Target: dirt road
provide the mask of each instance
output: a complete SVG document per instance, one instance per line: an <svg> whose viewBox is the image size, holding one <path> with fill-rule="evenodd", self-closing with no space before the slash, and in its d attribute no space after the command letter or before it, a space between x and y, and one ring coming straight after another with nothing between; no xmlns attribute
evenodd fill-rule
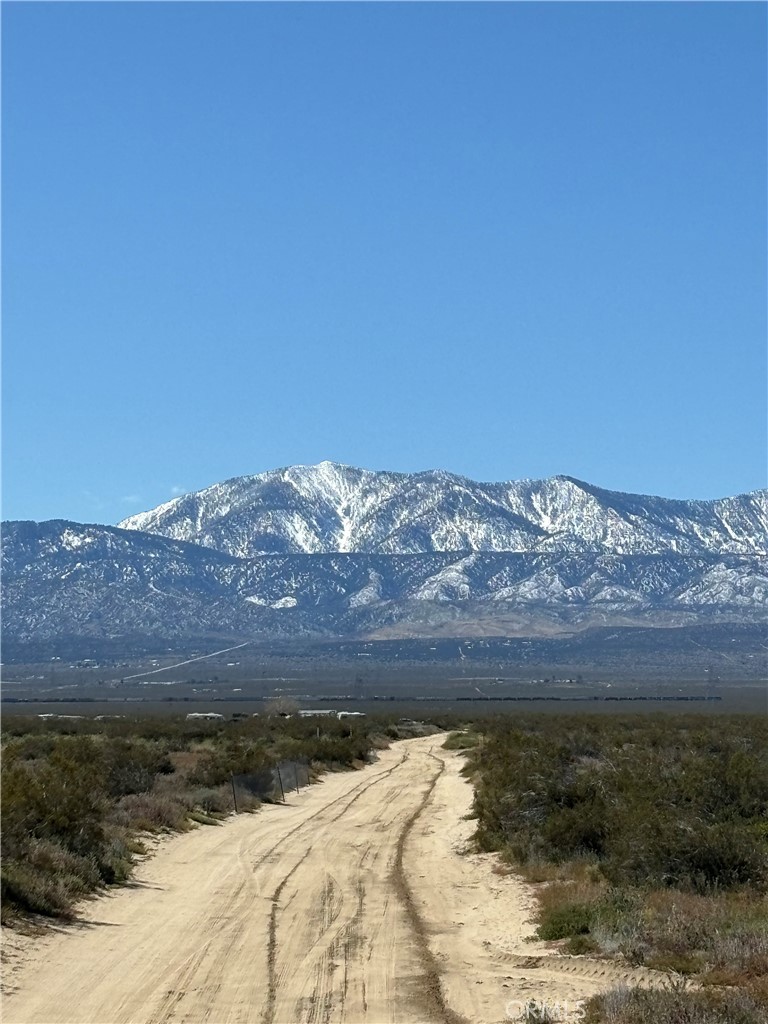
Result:
<svg viewBox="0 0 768 1024"><path fill-rule="evenodd" d="M528 887L514 878L494 875L491 856L462 855L473 824L462 819L470 807L471 789L459 774L461 758L441 749L442 737L405 741L384 752L376 764L360 772L332 775L282 806L266 806L256 814L239 816L219 828L202 828L170 840L138 870L133 884L85 904L81 923L33 941L13 937L8 941L3 1019L8 1024L256 1024L427 1022L489 1024L517 1017L528 999L559 1006L567 1019L578 1019L578 1000L619 980L643 980L638 974L581 958L558 957L539 943L530 943L532 898Z"/></svg>

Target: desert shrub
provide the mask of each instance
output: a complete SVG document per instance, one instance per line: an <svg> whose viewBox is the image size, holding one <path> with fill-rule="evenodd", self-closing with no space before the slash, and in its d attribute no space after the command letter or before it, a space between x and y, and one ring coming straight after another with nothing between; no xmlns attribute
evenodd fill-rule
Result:
<svg viewBox="0 0 768 1024"><path fill-rule="evenodd" d="M18 756L16 748L9 744L3 756L2 849L4 857L23 856L32 840L47 839L58 842L63 848L75 854L99 856L106 839L102 823L107 800L102 777L98 768L98 750L90 738L60 738L45 761L27 761Z"/></svg>
<svg viewBox="0 0 768 1024"><path fill-rule="evenodd" d="M77 898L101 885L124 881L131 871L133 854L142 851L136 833L187 829L191 820L208 823L233 810L230 781L233 774L260 777L264 794L272 789L272 766L280 759L295 759L314 764L314 774L331 767L348 768L366 760L372 747L386 746L386 718L359 721L317 720L260 716L231 721L188 720L180 716L61 719L42 719L36 716L7 716L3 723L1 851L4 913L30 912L54 915L67 914ZM247 811L259 807L259 797L238 790L238 810Z"/></svg>
<svg viewBox="0 0 768 1024"><path fill-rule="evenodd" d="M263 799L254 794L240 790L237 796L237 803L238 813L250 813L256 811L264 803L273 802L272 798L264 797Z"/></svg>
<svg viewBox="0 0 768 1024"><path fill-rule="evenodd" d="M57 740L56 735L37 734L21 735L13 744L13 756L21 760L33 760L48 757L56 746Z"/></svg>
<svg viewBox="0 0 768 1024"><path fill-rule="evenodd" d="M539 936L562 941L567 952L612 954L680 978L695 975L696 987L677 984L664 991L612 991L589 1001L589 1021L621 1024L768 1024L768 786L768 722L752 716L685 717L663 718L652 716L626 718L520 716L483 723L485 741L467 755L475 785L476 842L483 849L500 851L531 880L539 882Z"/></svg>
<svg viewBox="0 0 768 1024"><path fill-rule="evenodd" d="M554 851L559 859L565 859L587 854L603 855L609 828L607 810L602 800L593 796L589 799L583 798L573 806L561 806L548 815L541 828L541 836L545 847Z"/></svg>
<svg viewBox="0 0 768 1024"><path fill-rule="evenodd" d="M593 909L589 904L577 903L565 903L560 906L550 907L542 911L537 935L546 940L555 940L589 933L593 915Z"/></svg>
<svg viewBox="0 0 768 1024"><path fill-rule="evenodd" d="M193 807L198 808L207 813L223 814L228 813L233 809L233 799L230 787L223 786L216 788L200 788L190 791L190 797Z"/></svg>
<svg viewBox="0 0 768 1024"><path fill-rule="evenodd" d="M75 899L89 891L124 875L124 857L116 854L105 820L108 803L98 746L89 737L57 737L46 757L29 758L29 745L9 743L4 753L2 769L3 798L1 839L3 864L3 899L8 908L46 914L66 914Z"/></svg>
<svg viewBox="0 0 768 1024"><path fill-rule="evenodd" d="M3 923L12 922L14 912L20 911L29 913L53 916L68 916L80 890L75 887L70 887L65 876L44 874L23 861L17 860L4 860L0 873L0 894L2 901Z"/></svg>
<svg viewBox="0 0 768 1024"><path fill-rule="evenodd" d="M470 754L476 778L477 841L483 849L508 849L516 860L542 859L557 862L583 856L596 856L606 877L616 885L662 885L702 892L745 885L766 886L768 875L765 823L768 815L768 728L762 720L746 716L699 719L618 719L587 716L574 720L533 717L488 723L485 743Z"/></svg>
<svg viewBox="0 0 768 1024"><path fill-rule="evenodd" d="M270 773L275 758L261 745L240 740L233 740L211 750L204 751L197 764L189 774L189 780L192 784L208 788L214 788L228 782L233 775L244 774Z"/></svg>
<svg viewBox="0 0 768 1024"><path fill-rule="evenodd" d="M443 744L443 748L449 750L465 750L473 748L478 745L480 738L477 733L464 731L450 733Z"/></svg>
<svg viewBox="0 0 768 1024"><path fill-rule="evenodd" d="M150 793L137 793L121 797L110 817L117 824L130 829L151 832L166 830L183 830L186 826L188 809L180 799L166 795Z"/></svg>
<svg viewBox="0 0 768 1024"><path fill-rule="evenodd" d="M48 840L31 841L27 851L26 863L37 870L64 878L78 879L72 886L80 891L86 892L99 886L103 880L102 866L92 857L74 854L56 842Z"/></svg>
<svg viewBox="0 0 768 1024"><path fill-rule="evenodd" d="M99 863L93 858L75 854L58 843L50 840L30 840L26 848L24 859L4 858L2 865L2 901L4 909L20 909L33 913L48 915L68 915L75 900L102 885L108 872L106 860Z"/></svg>
<svg viewBox="0 0 768 1024"><path fill-rule="evenodd" d="M697 991L678 986L665 989L615 989L594 997L588 1002L585 1020L590 1024L765 1024L768 1019L768 1007L745 990Z"/></svg>
<svg viewBox="0 0 768 1024"><path fill-rule="evenodd" d="M127 794L146 792L152 788L156 775L173 773L173 765L166 751L157 745L152 745L144 742L118 737L109 740L103 744L102 757L106 788L109 795L118 798Z"/></svg>
<svg viewBox="0 0 768 1024"><path fill-rule="evenodd" d="M135 853L142 853L146 852L144 847L131 838L129 830L111 827L108 831L108 842L102 858L106 869L103 873L106 881L112 884L119 884L125 882L130 876L133 866Z"/></svg>
<svg viewBox="0 0 768 1024"><path fill-rule="evenodd" d="M283 735L275 741L273 749L276 760L294 760L302 762L312 761L325 766L347 768L367 760L369 755L370 745L367 735L358 729L347 726L342 722L330 722L327 726L324 720L320 737L315 734L316 724L310 724L310 728L305 735Z"/></svg>
<svg viewBox="0 0 768 1024"><path fill-rule="evenodd" d="M528 879L539 882L539 937L564 941L567 952L610 954L682 977L695 974L699 987L676 986L666 991L614 991L589 1002L589 1020L618 1024L768 1024L768 905L764 899L768 878L768 722L751 716L614 718L521 716L481 723L487 734L481 747L468 752L469 769L476 784L474 807L479 847L502 852L506 861L519 864Z"/></svg>

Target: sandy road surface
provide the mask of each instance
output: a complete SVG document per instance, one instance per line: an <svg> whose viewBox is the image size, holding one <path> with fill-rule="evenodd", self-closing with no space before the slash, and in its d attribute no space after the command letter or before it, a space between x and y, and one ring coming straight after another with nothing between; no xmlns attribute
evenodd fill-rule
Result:
<svg viewBox="0 0 768 1024"><path fill-rule="evenodd" d="M215 828L202 828L173 839L139 869L132 885L85 904L81 924L33 941L15 938L8 942L3 1019L8 1024L255 1024L430 1022L502 1022L529 998L564 1004L576 1011L577 1000L630 974L586 959L555 957L541 944L529 944L531 895L522 882L492 874L490 857L462 854L472 823L461 820L471 801L471 789L459 774L460 757L441 749L441 736L398 743L363 772L334 775L292 799L287 807L269 806Z"/></svg>

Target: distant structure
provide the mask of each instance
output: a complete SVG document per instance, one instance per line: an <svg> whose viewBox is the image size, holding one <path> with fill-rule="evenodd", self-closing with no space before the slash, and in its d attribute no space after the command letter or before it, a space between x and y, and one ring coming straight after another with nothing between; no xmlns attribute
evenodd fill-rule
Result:
<svg viewBox="0 0 768 1024"><path fill-rule="evenodd" d="M317 717L336 717L339 719L354 717L365 717L364 713L356 711L337 711L333 709L307 709L298 711L298 716L302 718Z"/></svg>

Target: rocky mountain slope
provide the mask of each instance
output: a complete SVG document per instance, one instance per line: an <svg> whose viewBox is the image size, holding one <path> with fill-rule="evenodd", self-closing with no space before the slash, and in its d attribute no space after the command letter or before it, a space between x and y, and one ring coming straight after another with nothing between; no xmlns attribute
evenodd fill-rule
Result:
<svg viewBox="0 0 768 1024"><path fill-rule="evenodd" d="M427 635L451 622L459 636L478 632L517 633L604 623L673 625L717 620L759 621L768 603L768 557L752 555L606 554L598 552L449 552L395 555L373 553L289 554L239 558L205 547L132 530L55 521L7 523L3 535L3 621L5 638L28 641L68 636L115 637L119 636L196 637L219 635L250 637L366 635L387 629L389 635Z"/></svg>
<svg viewBox="0 0 768 1024"><path fill-rule="evenodd" d="M548 553L596 552L629 555L672 553L683 555L720 554L764 554L768 549L768 492L763 491L712 501L685 501L607 491L568 477L501 483L479 483L440 470L413 474L376 472L325 462L315 466L295 466L252 476L238 477L183 496L124 520L119 526L203 545L240 558L272 553L353 553L402 554L462 551Z"/></svg>
<svg viewBox="0 0 768 1024"><path fill-rule="evenodd" d="M3 532L3 637L24 642L63 637L144 637L433 635L434 631L534 633L597 624L681 624L717 621L760 622L768 605L768 504L765 491L714 501L678 501L606 491L567 477L486 485L440 471L415 474L378 473L327 463L234 479L174 500L113 527L59 521L6 523Z"/></svg>

